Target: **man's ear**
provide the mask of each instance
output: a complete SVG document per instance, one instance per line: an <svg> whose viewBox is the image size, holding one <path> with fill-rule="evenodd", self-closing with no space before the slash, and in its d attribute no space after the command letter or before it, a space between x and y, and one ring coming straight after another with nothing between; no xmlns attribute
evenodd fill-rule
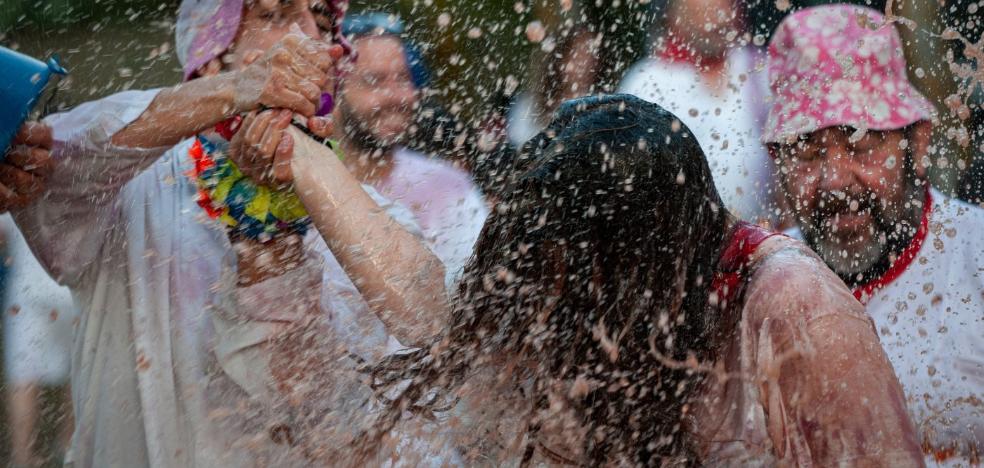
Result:
<svg viewBox="0 0 984 468"><path fill-rule="evenodd" d="M918 179L925 180L927 176L927 169L930 161L929 156L929 148L931 144L933 131L931 122L927 120L922 120L912 125L906 136L910 150L909 154L913 157L911 163Z"/></svg>

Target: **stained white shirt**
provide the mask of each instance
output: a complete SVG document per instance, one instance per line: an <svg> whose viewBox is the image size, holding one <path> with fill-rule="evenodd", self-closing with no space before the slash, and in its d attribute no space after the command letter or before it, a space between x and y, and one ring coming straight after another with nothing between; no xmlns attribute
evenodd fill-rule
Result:
<svg viewBox="0 0 984 468"><path fill-rule="evenodd" d="M190 139L172 148L134 149L112 146L109 138L138 117L156 96L157 91L129 91L81 105L69 112L48 117L45 122L53 127L55 143L53 154L58 163L43 201L13 214L32 249L52 276L71 289L82 312L73 345L72 382L75 428L67 464L86 467L123 466L183 467L248 466L255 462L247 452L233 448L222 432L212 426L206 399L207 366L212 366L210 309L228 292L219 287L221 277L235 269L235 257L222 226L205 216L195 202L196 188L186 175L191 166L187 157ZM323 296L323 308L344 308L352 302ZM370 313L366 308L333 315ZM485 214L478 212L473 222L480 225Z"/></svg>
<svg viewBox="0 0 984 468"><path fill-rule="evenodd" d="M883 346L905 391L910 412L926 446L942 456L952 447L965 456L953 455L944 461L945 466L966 465L968 452L984 453L984 235L984 210L931 190L933 202L929 218L929 231L917 255L901 275L867 299L866 310L874 321ZM926 456L930 466L937 465L932 452ZM801 232L795 229L787 233L801 239Z"/></svg>

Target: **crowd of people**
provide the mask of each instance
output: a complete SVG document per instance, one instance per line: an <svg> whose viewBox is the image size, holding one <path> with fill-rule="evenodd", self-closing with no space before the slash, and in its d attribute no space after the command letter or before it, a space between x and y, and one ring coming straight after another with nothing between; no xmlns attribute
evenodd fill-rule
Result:
<svg viewBox="0 0 984 468"><path fill-rule="evenodd" d="M68 466L656 465L661 466L972 466L981 463L984 435L984 209L947 196L928 183L937 107L910 83L899 31L891 19L868 7L834 4L794 11L782 20L764 49L747 42L740 10L732 1L669 1L651 57L629 68L615 95L599 93L601 31L570 23L531 89L521 94L501 131L443 146L419 111L436 108L426 95L428 68L393 14L349 12L346 0L183 0L178 11L175 42L185 81L170 88L121 92L24 125L0 166L0 207L10 212L26 246L13 243L17 267L7 274L6 365L14 407L27 408L38 384L58 383L37 362L71 362L72 437L64 459ZM70 324L73 346L60 352L28 339L26 321ZM32 429L14 411L18 464L31 464ZM41 266L73 301L42 294Z"/></svg>

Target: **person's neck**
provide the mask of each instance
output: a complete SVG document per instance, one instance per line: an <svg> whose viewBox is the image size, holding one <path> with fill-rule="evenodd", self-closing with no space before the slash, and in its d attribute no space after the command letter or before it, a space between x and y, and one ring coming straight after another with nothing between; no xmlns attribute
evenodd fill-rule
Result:
<svg viewBox="0 0 984 468"><path fill-rule="evenodd" d="M885 233L885 242L877 257L863 267L853 269L854 271L835 271L842 280L852 289L869 283L883 276L892 266L900 256L912 243L921 224L925 206L928 201L926 194L928 182L923 181L920 185L910 184L908 193L902 203L901 213L896 218L904 227ZM906 204L910 208L905 208Z"/></svg>
<svg viewBox="0 0 984 468"><path fill-rule="evenodd" d="M388 177L392 170L395 147L384 149L364 147L354 143L350 140L344 138L340 143L344 159L343 162L348 170L359 182L370 185Z"/></svg>

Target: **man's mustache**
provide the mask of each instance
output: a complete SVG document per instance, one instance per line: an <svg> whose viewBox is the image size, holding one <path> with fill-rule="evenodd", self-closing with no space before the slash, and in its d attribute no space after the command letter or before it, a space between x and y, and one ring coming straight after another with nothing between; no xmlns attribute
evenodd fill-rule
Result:
<svg viewBox="0 0 984 468"><path fill-rule="evenodd" d="M402 114L408 114L412 113L412 105L407 103L394 103L390 104L385 104L374 108L369 111L367 117L370 118L377 118L383 115L395 113Z"/></svg>
<svg viewBox="0 0 984 468"><path fill-rule="evenodd" d="M827 221L839 215L843 215L867 212L877 216L876 212L878 207L870 193L851 194L832 192L828 192L821 195L820 203L814 213L814 225L818 227L825 225Z"/></svg>

